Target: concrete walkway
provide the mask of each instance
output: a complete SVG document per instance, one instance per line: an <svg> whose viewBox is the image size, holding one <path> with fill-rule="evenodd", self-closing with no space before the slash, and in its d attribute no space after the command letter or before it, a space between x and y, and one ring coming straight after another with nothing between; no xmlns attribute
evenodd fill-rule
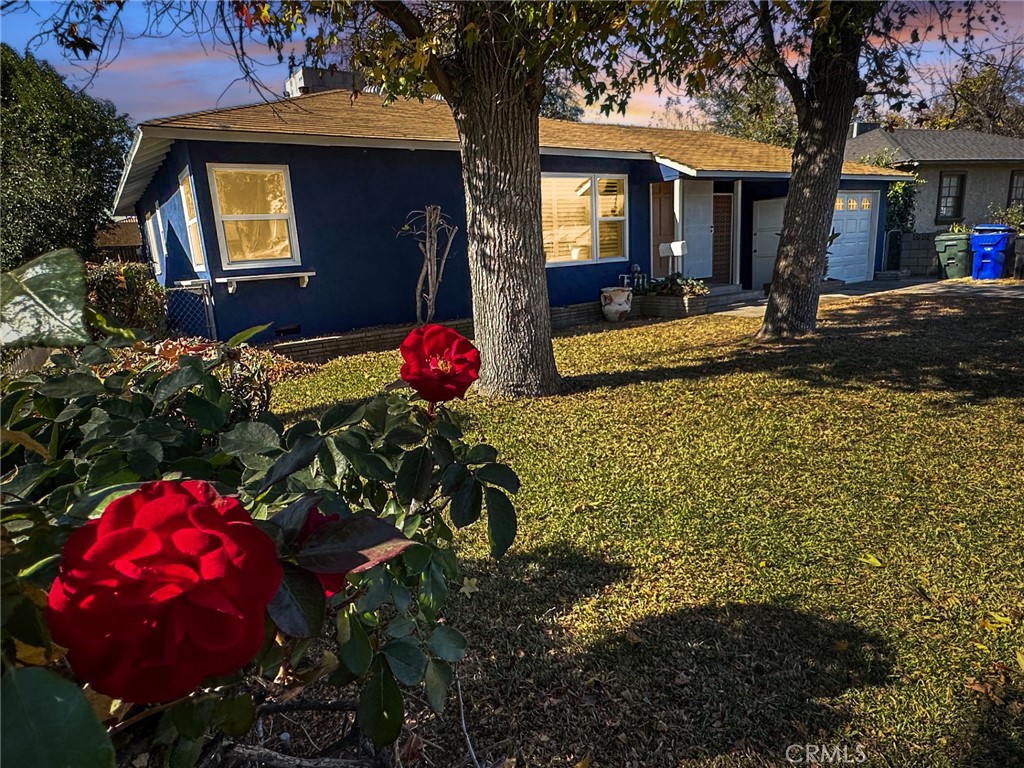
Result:
<svg viewBox="0 0 1024 768"><path fill-rule="evenodd" d="M869 281L851 284L821 295L820 300L821 305L827 305L859 297L879 295L893 292L937 295L966 295L999 298L1016 298L1024 300L1024 281L1001 282L962 280L937 280L933 278L913 278L908 280L896 281ZM720 314L742 317L763 317L767 299L761 299L755 304L721 312Z"/></svg>

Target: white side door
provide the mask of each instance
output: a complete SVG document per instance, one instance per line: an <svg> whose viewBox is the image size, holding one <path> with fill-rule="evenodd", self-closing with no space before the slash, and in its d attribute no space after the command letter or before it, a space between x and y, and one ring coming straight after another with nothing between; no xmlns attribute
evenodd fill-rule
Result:
<svg viewBox="0 0 1024 768"><path fill-rule="evenodd" d="M683 181L683 239L686 243L687 252L683 260L683 277L708 278L712 275L714 181Z"/></svg>
<svg viewBox="0 0 1024 768"><path fill-rule="evenodd" d="M870 190L840 190L835 201L832 228L839 236L828 249L829 253L827 276L849 282L859 282L872 279L874 275L874 250L877 215L878 192Z"/></svg>
<svg viewBox="0 0 1024 768"><path fill-rule="evenodd" d="M772 280L782 226L786 197L753 202L753 252L752 287L756 290Z"/></svg>

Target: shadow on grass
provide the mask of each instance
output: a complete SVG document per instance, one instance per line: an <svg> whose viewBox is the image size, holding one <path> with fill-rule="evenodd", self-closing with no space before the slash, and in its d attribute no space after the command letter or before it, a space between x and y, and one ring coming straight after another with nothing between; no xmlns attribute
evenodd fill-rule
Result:
<svg viewBox="0 0 1024 768"><path fill-rule="evenodd" d="M960 402L979 403L995 397L1024 398L1024 301L1012 298L984 298L956 295L908 295L887 297L885 301L859 302L830 307L823 315L817 335L783 344L755 345L713 354L692 364L580 375L566 380L571 391L624 386L651 381L694 380L740 373L766 373L803 382L814 387L844 390L880 385L908 392L952 393Z"/></svg>
<svg viewBox="0 0 1024 768"><path fill-rule="evenodd" d="M631 576L631 570L565 547L520 556L480 572L481 596L452 616L453 625L465 628L473 646L487 649L487 657L467 660L463 670L471 732L479 745L502 743L504 754L514 753L527 765L561 764L590 752L599 765L675 766L683 759L720 758L741 765L780 764L789 744L846 744L852 753L863 738L851 728L851 716L842 703L843 694L856 688L885 685L893 670L885 640L854 625L820 618L782 603L681 606L623 627L614 615L593 632L599 640L576 641L577 621L569 614L574 605Z"/></svg>

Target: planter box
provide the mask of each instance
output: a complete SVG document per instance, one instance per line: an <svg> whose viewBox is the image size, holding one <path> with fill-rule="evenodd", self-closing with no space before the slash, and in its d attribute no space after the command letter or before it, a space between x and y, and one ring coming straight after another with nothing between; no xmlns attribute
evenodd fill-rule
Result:
<svg viewBox="0 0 1024 768"><path fill-rule="evenodd" d="M633 304L633 313L649 317L679 318L708 313L708 302L706 296L688 296L684 297L643 295L634 297Z"/></svg>

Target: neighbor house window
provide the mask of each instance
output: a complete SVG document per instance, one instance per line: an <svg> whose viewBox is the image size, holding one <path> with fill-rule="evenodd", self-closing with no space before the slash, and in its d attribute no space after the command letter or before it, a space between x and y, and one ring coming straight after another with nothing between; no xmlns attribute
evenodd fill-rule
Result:
<svg viewBox="0 0 1024 768"><path fill-rule="evenodd" d="M276 266L300 263L288 170L287 166L270 166L212 165L208 166L223 265L227 269Z"/></svg>
<svg viewBox="0 0 1024 768"><path fill-rule="evenodd" d="M145 221L147 240L147 246L154 268L156 274L161 274L161 259L162 253L159 247L160 222L159 209L155 214L156 219L154 223L154 214L147 214Z"/></svg>
<svg viewBox="0 0 1024 768"><path fill-rule="evenodd" d="M948 173L942 172L940 176L936 219L940 222L952 222L963 218L963 204L965 181L965 175L961 173Z"/></svg>
<svg viewBox="0 0 1024 768"><path fill-rule="evenodd" d="M186 223L187 232L192 262L195 269L200 270L205 269L205 260L192 180L187 168L179 177L179 183Z"/></svg>
<svg viewBox="0 0 1024 768"><path fill-rule="evenodd" d="M1008 201L1008 206L1019 205L1024 205L1024 170L1011 171L1010 187Z"/></svg>
<svg viewBox="0 0 1024 768"><path fill-rule="evenodd" d="M544 250L547 262L551 264L592 263L604 260L622 260L626 258L627 221L627 204L626 177L594 175L544 175L542 179L542 218Z"/></svg>

